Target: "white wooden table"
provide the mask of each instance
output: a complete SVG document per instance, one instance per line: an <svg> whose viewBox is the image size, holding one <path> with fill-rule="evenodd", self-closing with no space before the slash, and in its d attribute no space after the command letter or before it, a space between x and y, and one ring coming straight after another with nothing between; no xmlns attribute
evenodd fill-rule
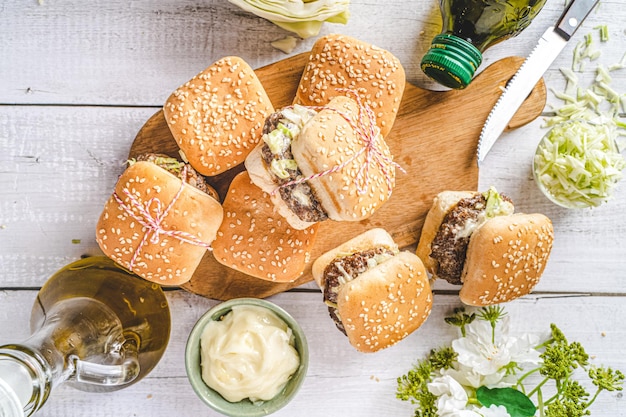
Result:
<svg viewBox="0 0 626 417"><path fill-rule="evenodd" d="M83 255L99 253L94 237L95 223L119 173L135 134L175 88L222 56L239 55L256 68L286 57L269 43L289 34L272 24L238 9L225 0L117 0L101 1L53 0L0 0L0 290L0 343L20 341L28 335L28 319L36 291L55 270ZM480 171L480 189L493 185L513 198L519 211L544 213L555 223L555 246L544 275L534 294L507 305L516 332L544 332L553 321L573 340L581 341L593 358L592 362L626 370L626 325L626 183L621 186L612 202L594 210L570 211L553 206L537 191L529 167L535 146L544 132L541 119L500 137ZM275 415L322 416L340 414L350 416L412 416L412 405L395 399L396 378L432 348L452 339L454 332L441 319L459 304L455 288L438 285L433 314L424 326L402 343L373 355L357 354L330 322L318 290L310 284L301 289L270 297L299 320L309 339L311 354L308 376L295 401ZM129 388L111 394L86 394L63 385L55 391L39 416L168 416L216 415L197 398L188 384L184 368L184 346L189 332L200 315L217 302L178 289L167 292L172 311L173 328L170 344L161 362L147 378ZM340 32L374 43L393 52L403 62L410 83L432 89L419 68L420 60L440 26L436 0L405 0L375 1L353 0L349 25L324 24L322 34ZM608 24L610 41L596 45L603 51L599 62L609 65L619 61L626 51L626 11L622 0L603 0L545 76L548 87L561 90L565 84L557 68L571 65L573 46L591 32L598 43L596 25ZM483 67L508 55L526 56L539 36L560 15L565 0L549 0L537 19L519 36L487 50ZM626 402L620 393L603 394L594 407L594 415L626 416ZM612 88L626 93L626 70L614 72ZM293 54L308 50L316 38L299 41ZM593 79L593 65L580 77L583 84ZM559 103L550 93L548 103Z"/></svg>

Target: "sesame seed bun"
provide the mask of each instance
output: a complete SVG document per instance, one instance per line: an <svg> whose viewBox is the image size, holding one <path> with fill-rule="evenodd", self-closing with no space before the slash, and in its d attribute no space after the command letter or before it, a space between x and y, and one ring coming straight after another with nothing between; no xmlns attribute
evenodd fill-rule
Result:
<svg viewBox="0 0 626 417"><path fill-rule="evenodd" d="M416 252L417 256L422 260L426 268L431 274L435 275L438 267L438 262L434 259L430 257L431 249L431 245L436 236L440 226L443 221L446 214L462 199L471 197L477 194L477 191L443 191L433 198L433 203L427 214L421 233Z"/></svg>
<svg viewBox="0 0 626 417"><path fill-rule="evenodd" d="M461 301L467 305L482 306L506 302L531 292L538 283L547 263L553 244L554 235L552 222L542 214L515 214L508 216L496 217L490 220L472 234L467 252L467 258L463 273L463 285L460 292Z"/></svg>
<svg viewBox="0 0 626 417"><path fill-rule="evenodd" d="M428 317L432 308L433 296L425 269L420 259L413 253L403 251L371 268L350 281L340 286L337 299L337 311L351 345L361 352L374 352L396 344L421 326ZM314 262L313 269L316 282L320 283L323 278L324 269L335 259L337 255L366 250L380 244L396 246L390 236L383 229L373 229L354 238L319 258Z"/></svg>
<svg viewBox="0 0 626 417"><path fill-rule="evenodd" d="M166 121L174 138L190 163L200 174L213 176L228 170L242 163L250 151L259 143L265 118L274 112L273 107L261 83L252 69L244 60L238 57L230 56L217 61L172 93L165 103L163 110Z"/></svg>
<svg viewBox="0 0 626 417"><path fill-rule="evenodd" d="M337 221L359 221L369 217L388 200L391 190L395 184L395 166L390 162L392 158L388 146L381 135L376 135L373 147L383 155L386 160L379 159L380 163L372 161L367 165L367 152L363 152L337 171L318 176L307 181L330 219ZM363 138L359 136L344 117L344 115L355 121L359 119L359 110L355 101L345 96L337 96L304 126L300 134L292 143L292 152L299 168L305 177L316 175L341 165L366 146ZM357 183L358 173L366 165L363 177L369 180L361 184L362 191Z"/></svg>
<svg viewBox="0 0 626 417"><path fill-rule="evenodd" d="M207 250L206 246L183 241L175 237L164 234L155 235L124 209L112 195L106 203L97 223L96 239L103 252L114 261L131 270L131 259L136 257L132 271L147 280L163 285L179 285L189 281ZM159 217L158 206L161 205L161 214L165 211L182 187L181 193L163 218L159 228L165 231L182 232L208 245L213 241L223 218L222 206L214 198L190 185L184 185L179 178L150 162L140 161L128 167L120 177L115 188L115 193L125 205L131 207L130 198L125 194L124 189L135 197L141 205L148 208L153 219ZM143 219L135 206L132 210L136 217ZM145 236L146 240L140 248L141 243Z"/></svg>
<svg viewBox="0 0 626 417"><path fill-rule="evenodd" d="M344 35L332 34L319 38L312 48L309 59L299 83L294 103L311 106L320 106L329 103L333 97L345 94L336 91L336 88L347 88L357 90L362 99L374 110L382 136L386 137L393 125L400 105L406 82L404 70L399 60L390 52L360 40Z"/></svg>
<svg viewBox="0 0 626 417"><path fill-rule="evenodd" d="M462 286L460 292L461 301L467 305L484 306L506 302L530 293L538 283L543 273L553 245L553 224L544 214L528 214L518 213L492 217L477 226L471 233L458 279ZM431 208L427 215L417 247L416 253L422 260L433 279L438 279L439 262L430 257L432 244L446 216L462 199L472 198L479 193L475 191L444 191L435 197Z"/></svg>
<svg viewBox="0 0 626 417"><path fill-rule="evenodd" d="M253 184L247 172L243 171L233 179L223 204L225 216L212 245L214 258L224 265L244 273L261 279L278 282L290 282L299 277L310 260L310 253L316 236L317 224L301 231L294 229L276 212L268 194Z"/></svg>
<svg viewBox="0 0 626 417"><path fill-rule="evenodd" d="M360 179L369 178L365 181L357 182L359 171L366 165L367 151L350 161L346 161L366 146L364 139L354 129L346 118L355 122L359 119L364 129L368 128L367 119L360 120L358 104L349 97L337 96L304 125L301 131L291 142L291 151L303 178L314 177L307 181L319 203L330 219L337 221L358 221L368 218L390 198L390 190L395 184L395 167L388 146L380 134L376 135L373 146L383 156L376 161L371 161ZM316 223L301 220L287 205L282 199L279 193L274 192L278 186L274 181L262 156L262 142L246 157L245 166L251 179L256 185L269 194L279 214L283 216L292 227L301 230L307 228ZM347 162L345 166L333 172L327 172Z"/></svg>

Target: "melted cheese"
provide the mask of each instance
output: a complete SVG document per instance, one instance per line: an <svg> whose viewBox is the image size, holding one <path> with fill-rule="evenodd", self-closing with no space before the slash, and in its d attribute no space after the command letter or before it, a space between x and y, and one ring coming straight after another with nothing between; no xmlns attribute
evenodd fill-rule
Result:
<svg viewBox="0 0 626 417"><path fill-rule="evenodd" d="M498 216L505 216L513 214L514 210L514 206L508 202L502 202L502 204L498 206L498 210L488 214L484 211L480 213L478 217L474 221L473 219L469 219L464 223L462 228L459 229L455 235L455 239L470 237L474 232L491 218Z"/></svg>
<svg viewBox="0 0 626 417"><path fill-rule="evenodd" d="M212 321L207 324L201 336L201 355L202 377L205 383L224 397L227 401L236 402L248 398L253 402L270 400L280 392L299 365L299 356L294 346L294 339L291 329L274 313L264 308L256 306L236 306L220 321Z"/></svg>

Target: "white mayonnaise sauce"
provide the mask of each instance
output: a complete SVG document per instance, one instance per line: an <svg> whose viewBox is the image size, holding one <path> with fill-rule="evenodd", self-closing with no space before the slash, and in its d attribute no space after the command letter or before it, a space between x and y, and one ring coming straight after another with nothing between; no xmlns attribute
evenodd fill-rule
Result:
<svg viewBox="0 0 626 417"><path fill-rule="evenodd" d="M234 306L231 312L225 315L221 321L211 321L205 327L201 336L201 356L202 378L208 386L221 394L227 401L234 402L247 398L254 402L270 400L282 390L290 377L298 368L300 360L294 345L292 330L272 311L258 306Z"/></svg>

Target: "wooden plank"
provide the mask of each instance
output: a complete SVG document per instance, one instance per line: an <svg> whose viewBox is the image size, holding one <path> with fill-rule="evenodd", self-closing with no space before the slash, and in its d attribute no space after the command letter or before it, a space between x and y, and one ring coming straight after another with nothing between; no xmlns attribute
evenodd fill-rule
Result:
<svg viewBox="0 0 626 417"><path fill-rule="evenodd" d="M0 261L3 268L1 287L38 287L57 269L86 253L99 253L94 236L95 223L122 169L133 139L145 121L155 112L154 108L129 109L125 108L97 108L6 106L0 108L0 147ZM492 184L512 197L520 211L545 213L555 222L556 240L553 254L537 291L570 291L626 294L626 283L619 271L626 271L626 224L623 220L626 198L626 187L620 184L613 201L597 209L569 211L557 208L541 195L532 180L530 164L535 145L545 132L538 121L505 135L496 143L481 169L479 188L484 189ZM451 289L438 283L435 288Z"/></svg>
<svg viewBox="0 0 626 417"><path fill-rule="evenodd" d="M319 293L288 292L269 298L291 313L302 326L307 336L310 350L310 367L304 385L294 401L276 416L305 415L314 417L332 415L338 411L349 416L412 415L412 405L395 399L396 378L407 371L432 348L448 343L457 336L454 328L443 324L443 318L460 304L456 296L436 296L433 313L424 326L396 346L373 354L362 354L355 351L328 318ZM124 390L105 394L80 392L67 385L55 390L39 416L84 416L103 417L112 415L164 417L174 415L196 415L219 416L205 406L194 394L186 378L184 368L184 348L187 336L197 319L216 302L182 291L169 291L168 295L173 321L171 340L163 359L146 379ZM546 334L551 322L557 323L570 341L580 341L591 356L591 363L626 370L623 345L626 341L626 330L622 324L622 300L617 297L527 297L505 305L511 320L511 334L519 336L523 333ZM27 335L29 309L36 295L34 291L6 291L0 293L0 344L20 340ZM594 407L594 415L626 416L626 400L618 393L603 393ZM572 319L571 305L576 304L576 319Z"/></svg>
<svg viewBox="0 0 626 417"><path fill-rule="evenodd" d="M269 43L289 33L222 0L149 0L90 2L76 0L0 1L0 226L0 344L28 335L28 315L36 292L15 288L38 287L58 268L86 253L98 252L92 232L100 209L113 187L137 130L154 114L171 91L221 56L238 54L256 69L288 56L272 48ZM505 305L513 319L513 332L546 330L548 321L556 321L571 340L580 340L592 356L592 362L626 370L623 348L626 339L623 322L626 291L626 223L623 219L626 202L626 186L620 185L614 201L595 210L569 211L555 207L538 192L531 178L529 165L536 143L545 132L538 121L503 136L496 144L479 172L479 189L493 184L513 197L521 211L546 213L555 223L556 240L553 255L535 295ZM394 399L395 379L430 348L450 339L451 331L440 321L458 302L454 287L437 283L434 313L425 326L398 346L371 356L357 354L327 319L319 292L288 292L269 298L290 311L302 323L311 345L311 366L305 385L292 404L275 415L411 416L412 406ZM168 417L174 415L220 416L200 403L187 382L183 366L185 340L197 318L217 302L182 291L168 291L174 326L169 348L159 365L145 380L125 390L107 394L87 394L62 385L38 415L50 417L107 416ZM337 32L361 38L392 51L403 63L409 81L419 87L438 87L426 80L418 65L440 25L437 1L395 0L382 2L352 0L349 25L325 24L321 34ZM560 91L565 83L557 68L571 65L572 50L587 33L597 34L596 25L608 24L611 41L600 44L595 36L593 45L602 50L602 57L579 74L584 86L593 78L595 63L613 64L621 59L625 51L623 28L626 16L623 0L603 0L544 77L548 87ZM506 56L528 54L543 31L556 20L566 0L550 0L532 25L519 36L488 49L480 70ZM626 404L621 392L601 396L594 406L593 415L626 416ZM618 92L626 92L626 70L614 71L612 85ZM309 50L315 38L300 41L290 56ZM559 292L615 294L619 296L565 297ZM5 106L14 103L62 106ZM548 103L559 103L550 94Z"/></svg>
<svg viewBox="0 0 626 417"><path fill-rule="evenodd" d="M271 47L270 42L284 37L290 33L223 0L183 0L172 2L141 0L132 1L112 0L104 3L73 0L43 0L40 5L37 1L3 3L0 15L0 103L144 105L160 105L175 88L219 58L233 54L242 56L254 69L286 57L283 53ZM436 2L410 3L402 0L386 1L383 7L379 2L356 0L351 2L351 19L347 25L325 24L320 34L345 33L378 45L393 52L403 64L409 81L419 87L436 88L426 78L419 68L421 58L440 29L441 21ZM504 57L515 55L526 56L545 29L554 22L563 9L564 0L550 0L532 24L517 37L489 48L484 55L482 69ZM577 42L598 24L609 24L611 41L601 45L605 55L619 60L626 51L618 41L623 36L621 22L626 21L626 12L620 0L603 0L597 10L593 12L572 42ZM561 78L556 68L570 65L573 44L567 47L547 75L548 80ZM292 55L309 50L316 38L299 41ZM621 85L626 85L626 73L615 74Z"/></svg>
<svg viewBox="0 0 626 417"><path fill-rule="evenodd" d="M95 240L95 226L104 204L124 166L132 139L145 120L155 111L151 108L146 109L94 107L88 108L60 107L17 107L5 106L0 108L0 229L0 263L3 269L2 287L26 287L39 286L57 269L84 254L100 253Z"/></svg>

